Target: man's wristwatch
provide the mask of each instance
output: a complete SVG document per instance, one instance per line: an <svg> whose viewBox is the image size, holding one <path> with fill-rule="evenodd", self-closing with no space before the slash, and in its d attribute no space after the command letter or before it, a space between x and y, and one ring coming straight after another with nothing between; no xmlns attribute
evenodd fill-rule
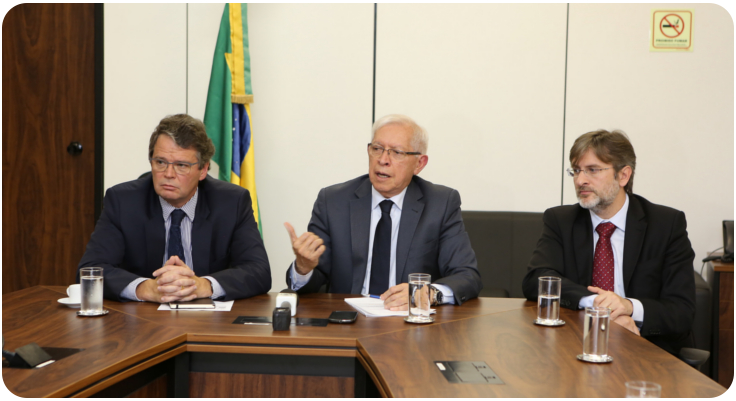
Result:
<svg viewBox="0 0 736 401"><path fill-rule="evenodd" d="M438 288L433 285L430 285L430 295L431 305L434 306L439 305L443 303L443 294Z"/></svg>

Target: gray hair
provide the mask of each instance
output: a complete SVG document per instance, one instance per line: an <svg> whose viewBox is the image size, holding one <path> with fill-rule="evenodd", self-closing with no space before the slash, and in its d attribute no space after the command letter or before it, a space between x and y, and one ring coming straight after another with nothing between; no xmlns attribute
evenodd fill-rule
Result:
<svg viewBox="0 0 736 401"><path fill-rule="evenodd" d="M412 150L423 154L427 154L428 144L428 136L426 130L417 124L414 120L407 116L398 114L391 114L380 118L373 124L372 131L372 140L375 136L375 133L380 129L388 125L394 124L401 125L408 127L413 131L411 142Z"/></svg>

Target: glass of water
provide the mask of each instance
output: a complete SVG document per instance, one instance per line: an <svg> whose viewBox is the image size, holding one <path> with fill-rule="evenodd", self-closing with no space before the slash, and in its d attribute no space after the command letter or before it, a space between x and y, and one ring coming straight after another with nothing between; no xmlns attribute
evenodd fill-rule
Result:
<svg viewBox="0 0 736 401"><path fill-rule="evenodd" d="M561 288L561 278L557 277L545 276L539 277L538 298L538 315L534 323L539 325L550 326L560 326L565 324L564 320L559 319Z"/></svg>
<svg viewBox="0 0 736 401"><path fill-rule="evenodd" d="M626 389L626 398L660 398L661 394L661 385L653 382L643 381L629 381L625 383Z"/></svg>
<svg viewBox="0 0 736 401"><path fill-rule="evenodd" d="M610 327L610 309L606 307L588 307L585 309L583 341L583 354L576 357L579 359L587 362L602 363L608 363L614 359L608 353L608 342Z"/></svg>
<svg viewBox="0 0 736 401"><path fill-rule="evenodd" d="M430 304L429 292L431 281L431 275L423 273L413 273L409 275L409 295L409 311L408 316L404 320L411 323L430 323L434 321L434 318L430 316L431 311Z"/></svg>
<svg viewBox="0 0 736 401"><path fill-rule="evenodd" d="M103 308L103 267L86 267L80 269L81 293L81 306L78 315L83 316L96 316L108 313Z"/></svg>

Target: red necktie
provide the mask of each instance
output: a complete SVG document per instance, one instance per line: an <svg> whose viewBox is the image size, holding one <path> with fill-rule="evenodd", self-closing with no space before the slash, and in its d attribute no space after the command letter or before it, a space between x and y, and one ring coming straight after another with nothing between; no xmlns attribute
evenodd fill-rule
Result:
<svg viewBox="0 0 736 401"><path fill-rule="evenodd" d="M595 250L593 266L593 275L592 286L600 288L607 291L614 291L614 264L613 253L610 238L616 227L613 223L609 222L599 224L596 228L596 231L599 235Z"/></svg>

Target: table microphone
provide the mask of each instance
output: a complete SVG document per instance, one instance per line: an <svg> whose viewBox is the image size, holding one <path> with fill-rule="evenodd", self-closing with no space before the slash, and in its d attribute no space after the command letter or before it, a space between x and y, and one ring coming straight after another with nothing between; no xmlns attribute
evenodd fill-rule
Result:
<svg viewBox="0 0 736 401"><path fill-rule="evenodd" d="M276 307L290 308L291 316L295 316L297 310L298 300L298 294L294 291L290 289L284 289L277 295L276 302Z"/></svg>

